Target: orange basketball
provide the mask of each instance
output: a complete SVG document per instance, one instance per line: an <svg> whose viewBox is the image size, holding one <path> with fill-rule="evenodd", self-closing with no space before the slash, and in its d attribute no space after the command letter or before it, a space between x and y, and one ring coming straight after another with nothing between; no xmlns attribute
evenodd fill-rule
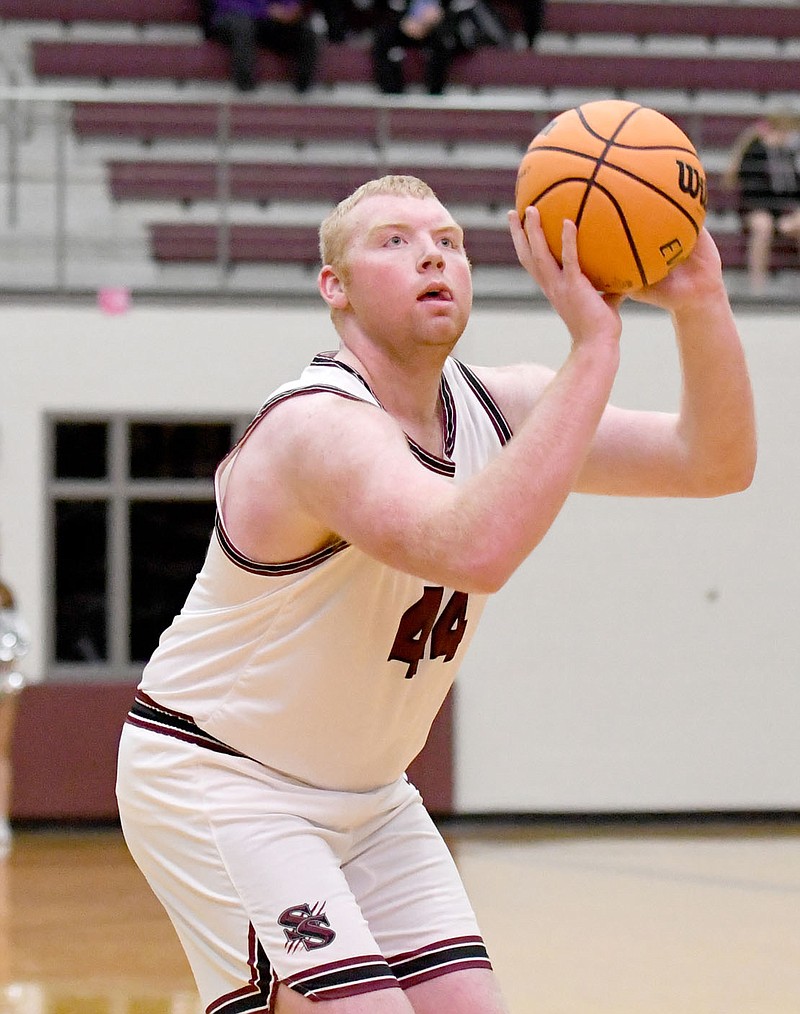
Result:
<svg viewBox="0 0 800 1014"><path fill-rule="evenodd" d="M516 185L516 209L522 219L529 204L539 208L544 233L551 251L560 262L562 222L567 218L576 222L578 255L582 270L600 291L623 293L656 283L691 253L705 218L707 197L706 175L697 153L689 138L671 119L653 109L623 100L601 100L584 104L559 114L533 139L519 167Z"/></svg>

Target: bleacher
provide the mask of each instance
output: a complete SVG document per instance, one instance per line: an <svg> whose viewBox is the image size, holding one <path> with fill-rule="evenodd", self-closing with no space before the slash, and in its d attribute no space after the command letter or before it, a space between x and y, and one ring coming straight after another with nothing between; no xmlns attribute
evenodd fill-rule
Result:
<svg viewBox="0 0 800 1014"><path fill-rule="evenodd" d="M339 200L363 180L388 170L426 177L445 202L457 205L468 228L468 246L475 267L513 266L517 263L502 214L512 202L516 163L528 142L560 108L598 97L625 97L661 108L675 119L697 146L709 170L709 222L729 270L742 270L746 246L735 213L735 197L720 185L720 168L735 137L763 110L800 101L800 7L794 4L550 0L545 12L544 29L534 47L484 48L454 61L447 94L438 101L421 95L421 60L409 53L410 97L382 98L373 88L369 48L361 34L341 44L324 43L317 83L303 100L286 90L286 61L267 51L260 55L261 90L244 98L228 85L228 55L223 46L202 36L195 0L54 0L46 6L31 0L0 0L0 21L22 25L27 35L29 80L40 88L90 89L93 97L69 102L71 142L82 152L95 150L102 165L108 206L138 209L140 233L155 271L159 265L292 263L309 268L316 263L316 211ZM777 244L773 266L780 272L795 267L797 252L791 244ZM515 32L520 30L518 8L503 0L500 9Z"/></svg>

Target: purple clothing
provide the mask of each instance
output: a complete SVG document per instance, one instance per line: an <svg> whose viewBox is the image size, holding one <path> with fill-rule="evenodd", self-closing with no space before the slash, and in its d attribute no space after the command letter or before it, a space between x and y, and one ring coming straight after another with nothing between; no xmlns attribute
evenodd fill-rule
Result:
<svg viewBox="0 0 800 1014"><path fill-rule="evenodd" d="M270 17L270 9L281 6L293 9L298 6L297 0L215 0L213 15L214 20L229 14L236 14L247 15L255 19Z"/></svg>

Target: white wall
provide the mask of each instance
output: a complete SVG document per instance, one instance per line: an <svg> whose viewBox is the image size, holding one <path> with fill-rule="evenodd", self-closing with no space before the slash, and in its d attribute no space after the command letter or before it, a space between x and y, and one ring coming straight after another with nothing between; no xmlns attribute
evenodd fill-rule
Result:
<svg viewBox="0 0 800 1014"><path fill-rule="evenodd" d="M543 544L489 607L461 676L457 720L457 805L463 812L723 808L795 808L799 807L800 625L797 621L800 539L794 523L800 483L798 439L800 335L795 314L739 312L757 395L762 450L756 480L749 492L714 502L626 501L573 497ZM44 582L42 422L45 412L91 410L253 412L275 384L296 373L314 352L336 344L323 306L287 307L134 307L126 316L108 317L91 307L15 305L0 307L0 562L35 632L43 627ZM562 326L539 304L525 309L477 308L458 354L469 362L511 361L529 356L557 365L567 348ZM622 403L671 408L677 391L676 361L665 316L626 305L623 364L614 398ZM42 654L34 650L29 666L41 667Z"/></svg>

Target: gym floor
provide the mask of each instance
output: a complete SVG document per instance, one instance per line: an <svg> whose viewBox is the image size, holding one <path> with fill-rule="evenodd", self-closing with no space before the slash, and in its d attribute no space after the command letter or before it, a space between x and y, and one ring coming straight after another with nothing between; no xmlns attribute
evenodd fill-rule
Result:
<svg viewBox="0 0 800 1014"><path fill-rule="evenodd" d="M800 1010L800 823L790 820L655 822L449 822L442 825L468 887L512 1014L798 1014ZM0 864L0 1014L200 1014L201 1010L188 968L172 928L129 857L117 827L97 829L53 828L18 829L10 857Z"/></svg>

